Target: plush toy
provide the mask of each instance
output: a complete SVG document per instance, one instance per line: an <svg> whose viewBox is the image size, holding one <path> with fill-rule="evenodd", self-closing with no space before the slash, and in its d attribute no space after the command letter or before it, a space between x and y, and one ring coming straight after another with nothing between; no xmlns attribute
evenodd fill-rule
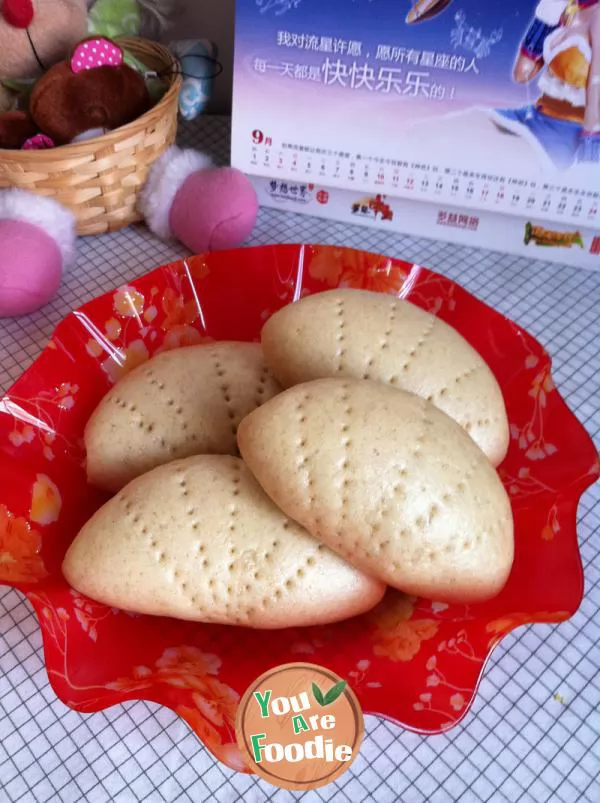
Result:
<svg viewBox="0 0 600 803"><path fill-rule="evenodd" d="M147 38L154 38L168 29L168 20L174 16L174 0L88 0L89 13L88 28L90 34L103 36L113 39L123 36L143 36ZM182 67L183 82L180 98L180 114L186 120L194 119L203 112L211 95L214 78L221 70L217 62L217 47L212 43L202 39L170 42L169 48L178 58ZM130 66L138 66L133 58L129 58Z"/></svg>
<svg viewBox="0 0 600 803"><path fill-rule="evenodd" d="M218 52L215 44L207 40L186 40L173 42L169 45L172 51L178 58L181 65L183 80L179 103L180 114L184 120L193 120L203 112L211 96L214 79L220 72L221 68L217 61Z"/></svg>
<svg viewBox="0 0 600 803"><path fill-rule="evenodd" d="M149 90L142 74L125 63L124 53L114 41L100 37L89 37L76 45L67 59L55 65L37 81L30 93L27 108L0 115L0 148L26 149L54 147L100 135L135 120L151 108L152 104ZM19 142L19 132L23 138Z"/></svg>
<svg viewBox="0 0 600 803"><path fill-rule="evenodd" d="M56 0L35 4L35 12L32 0L3 0L0 4L0 112L11 110L17 106L21 97L26 96L34 81L43 71L64 58L67 52L87 34L87 10L85 0Z"/></svg>
<svg viewBox="0 0 600 803"><path fill-rule="evenodd" d="M22 66L18 67L18 42L36 42L35 52L49 71L17 102L13 96L7 113L0 116L0 142L4 147L21 148L53 147L98 134L121 125L145 111L150 105L147 86L140 73L127 64L127 57L114 41L102 36L81 37L81 15L62 16L61 46L50 44L56 28L48 38L43 24L47 6L62 7L58 0L38 6L44 12L40 21L36 4L35 13L29 0L4 0L0 6L0 75L8 75L5 56L10 53L11 90L3 95L6 102L16 86L15 76L35 76L31 46L21 48ZM214 168L208 157L195 151L171 147L153 166L138 205L151 231L164 238L177 238L194 253L236 246L245 240L255 224L258 202L252 185L241 172L228 168ZM49 301L57 291L64 271L74 264L77 255L74 215L54 200L18 189L0 190L0 317L30 313ZM73 12L85 10L83 1L63 3ZM151 19L161 22L163 16L156 11ZM143 10L148 11L151 1L144 0Z"/></svg>

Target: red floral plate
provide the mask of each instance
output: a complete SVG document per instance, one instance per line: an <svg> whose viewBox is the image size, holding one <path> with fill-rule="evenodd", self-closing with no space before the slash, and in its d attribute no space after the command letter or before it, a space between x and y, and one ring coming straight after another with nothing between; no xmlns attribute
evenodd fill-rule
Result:
<svg viewBox="0 0 600 803"><path fill-rule="evenodd" d="M216 757L234 769L245 770L235 743L234 724L237 701L252 680L274 666L299 659L327 666L350 681L365 711L378 714L419 732L440 732L459 722L471 704L482 670L494 646L512 629L525 623L562 621L572 615L581 603L583 579L576 533L576 508L581 495L600 473L595 446L553 386L549 356L531 336L444 277L408 263L349 249L312 246L275 246L199 256L160 268L135 282L98 298L68 316L58 327L48 347L0 402L0 581L22 590L34 606L42 629L47 670L55 692L64 703L82 712L96 711L127 700L143 698L167 705L184 718ZM475 346L492 367L505 393L512 434L510 451L499 471L511 497L516 526L516 559L508 584L499 597L482 605L450 605L391 594L371 613L339 625L272 632L257 640L252 631L134 615L98 604L70 590L59 571L64 552L80 527L106 498L86 485L82 433L89 414L109 387L125 373L159 351L213 339L257 340L263 323L276 309L305 295L336 286L357 287L397 294L447 320Z"/></svg>

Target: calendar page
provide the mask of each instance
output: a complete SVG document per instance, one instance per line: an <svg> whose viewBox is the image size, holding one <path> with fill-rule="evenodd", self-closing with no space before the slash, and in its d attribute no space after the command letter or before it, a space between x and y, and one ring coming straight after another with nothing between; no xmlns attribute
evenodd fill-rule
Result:
<svg viewBox="0 0 600 803"><path fill-rule="evenodd" d="M271 0L237 0L232 153L233 164L249 173L279 181L318 184L378 197L410 198L476 210L530 217L538 227L546 221L581 228L598 228L600 217L600 0Z"/></svg>

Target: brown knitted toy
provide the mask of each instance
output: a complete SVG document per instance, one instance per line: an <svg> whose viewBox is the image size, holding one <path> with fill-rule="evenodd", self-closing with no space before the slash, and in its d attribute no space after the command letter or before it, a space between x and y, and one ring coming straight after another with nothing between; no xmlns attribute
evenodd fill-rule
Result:
<svg viewBox="0 0 600 803"><path fill-rule="evenodd" d="M65 61L55 65L36 83L30 96L28 113L10 112L0 116L0 148L39 147L40 138L34 135L43 134L44 147L64 145L80 138L98 135L128 123L145 113L151 106L150 96L143 77L137 71L125 64L123 52L114 41L100 37L91 37L79 43Z"/></svg>
<svg viewBox="0 0 600 803"><path fill-rule="evenodd" d="M39 131L44 133L57 145L67 144L79 137L93 131L98 133L120 127L144 114L151 106L150 96L143 77L137 71L125 64L122 50L111 40L98 37L90 37L76 46L67 60L54 66L36 83L30 98L29 113Z"/></svg>

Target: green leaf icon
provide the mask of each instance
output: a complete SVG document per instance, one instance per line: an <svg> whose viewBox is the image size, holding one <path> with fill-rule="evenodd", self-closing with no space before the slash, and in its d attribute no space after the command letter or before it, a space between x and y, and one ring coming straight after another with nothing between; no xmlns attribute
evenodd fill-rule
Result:
<svg viewBox="0 0 600 803"><path fill-rule="evenodd" d="M344 691L347 685L347 682L342 680L336 684L324 695L316 683L312 682L312 689L313 695L319 704L324 707L331 704L337 700Z"/></svg>
<svg viewBox="0 0 600 803"><path fill-rule="evenodd" d="M328 705L332 703L340 697L347 685L347 682L342 680L333 686L326 694L324 700L324 705Z"/></svg>
<svg viewBox="0 0 600 803"><path fill-rule="evenodd" d="M312 687L313 694L316 700L321 706L325 706L325 700L321 691L317 684L313 682Z"/></svg>

